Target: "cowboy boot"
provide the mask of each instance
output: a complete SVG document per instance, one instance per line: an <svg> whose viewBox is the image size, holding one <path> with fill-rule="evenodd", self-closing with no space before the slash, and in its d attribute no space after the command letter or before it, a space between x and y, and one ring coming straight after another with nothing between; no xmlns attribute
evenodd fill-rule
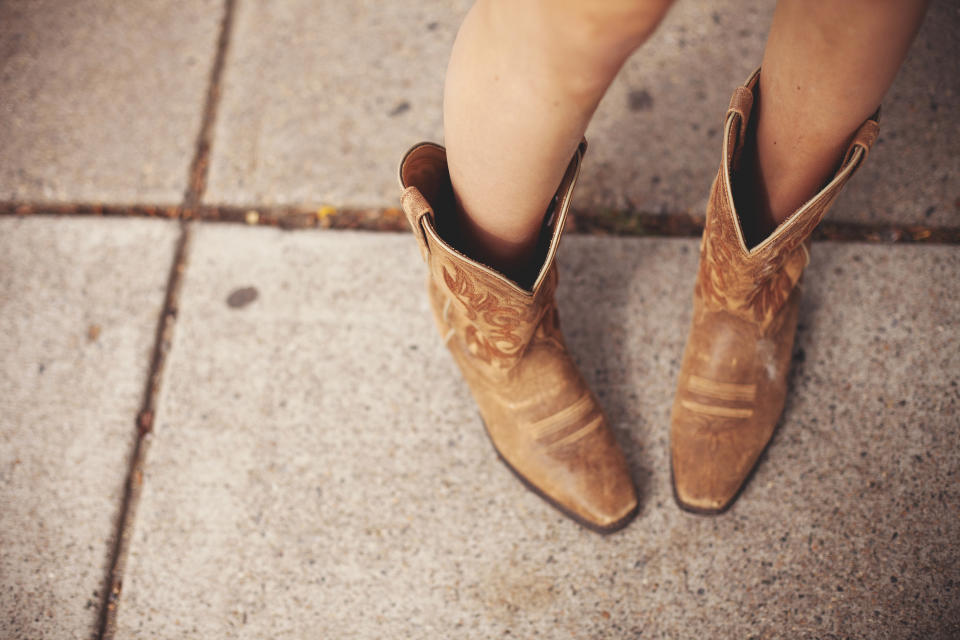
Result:
<svg viewBox="0 0 960 640"><path fill-rule="evenodd" d="M673 490L680 507L698 513L720 513L732 504L772 436L786 399L788 370L797 322L801 276L809 260L809 236L837 195L866 157L879 132L879 112L860 126L833 178L811 199L794 212L767 237L753 248L747 248L743 225L750 225L750 218L737 211L737 198L733 190L759 75L759 69L733 95L725 120L721 166L711 189L701 247L699 268L694 293L693 319L681 367L671 418L671 457Z"/></svg>
<svg viewBox="0 0 960 640"><path fill-rule="evenodd" d="M576 150L544 221L533 282L522 285L461 253L454 197L443 147L423 142L407 152L400 165L401 203L429 269L428 290L435 321L477 404L489 438L502 460L527 486L565 514L589 528L606 533L624 526L638 510L637 497L625 459L596 399L573 362L560 331L554 295L558 280L555 257L586 143Z"/></svg>

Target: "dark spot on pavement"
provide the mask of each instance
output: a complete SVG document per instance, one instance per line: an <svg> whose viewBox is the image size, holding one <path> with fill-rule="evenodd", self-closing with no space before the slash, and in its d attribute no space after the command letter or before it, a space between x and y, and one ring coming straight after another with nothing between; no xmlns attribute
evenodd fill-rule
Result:
<svg viewBox="0 0 960 640"><path fill-rule="evenodd" d="M411 107L410 103L406 101L402 101L395 106L388 114L391 117L395 117L404 113L409 110Z"/></svg>
<svg viewBox="0 0 960 640"><path fill-rule="evenodd" d="M258 290L254 287L245 287L234 290L228 297L226 301L227 305L232 308L241 308L248 305L258 298Z"/></svg>
<svg viewBox="0 0 960 640"><path fill-rule="evenodd" d="M651 109L653 105L653 99L650 93L644 89L638 89L636 90L631 90L628 96L628 106L631 111L641 111Z"/></svg>
<svg viewBox="0 0 960 640"><path fill-rule="evenodd" d="M438 22L431 22L426 25L426 26L429 31L433 31L437 29L438 25Z"/></svg>
<svg viewBox="0 0 960 640"><path fill-rule="evenodd" d="M935 212L936 210L936 206L930 206L925 210L924 215L924 216L928 218L932 216Z"/></svg>

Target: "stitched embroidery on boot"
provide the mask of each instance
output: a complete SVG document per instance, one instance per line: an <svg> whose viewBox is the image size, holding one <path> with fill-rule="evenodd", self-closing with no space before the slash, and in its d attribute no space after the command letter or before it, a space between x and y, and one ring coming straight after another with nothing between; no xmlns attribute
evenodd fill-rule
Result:
<svg viewBox="0 0 960 640"><path fill-rule="evenodd" d="M524 341L517 332L524 319L524 308L517 306L512 306L499 298L492 291L482 292L477 290L467 273L455 264L451 264L453 271L452 276L446 265L442 266L444 282L451 294L465 306L467 318L471 323L465 330L464 338L468 349L472 354L485 362L490 363L495 359L503 361L508 364L518 356L524 345ZM484 326L478 326L478 322Z"/></svg>
<svg viewBox="0 0 960 640"><path fill-rule="evenodd" d="M794 242L777 252L778 258L772 258L759 265L750 264L740 252L736 240L728 230L725 235L722 225L711 223L706 226L701 252L701 273L698 282L699 292L708 306L729 311L747 319L767 325L784 305L800 278L806 263L805 252Z"/></svg>

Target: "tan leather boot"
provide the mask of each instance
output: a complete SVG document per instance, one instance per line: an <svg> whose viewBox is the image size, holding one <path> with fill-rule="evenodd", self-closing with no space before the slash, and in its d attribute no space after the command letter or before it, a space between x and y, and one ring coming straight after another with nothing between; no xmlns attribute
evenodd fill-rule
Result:
<svg viewBox="0 0 960 640"><path fill-rule="evenodd" d="M787 389L787 378L798 315L801 276L809 260L809 236L845 184L866 157L878 134L878 114L865 122L856 133L835 175L814 197L787 218L774 232L753 248L748 250L732 190L760 70L734 93L725 121L721 167L710 192L694 296L693 319L680 371L671 420L671 457L674 494L681 508L700 513L720 513L733 502L770 439L783 408Z"/></svg>
<svg viewBox="0 0 960 640"><path fill-rule="evenodd" d="M539 248L540 268L527 288L456 250L458 233L453 193L447 169L445 150L436 144L423 143L411 148L401 162L402 205L429 269L428 290L435 320L446 344L472 392L491 441L504 462L529 487L567 515L595 531L611 532L625 525L637 511L638 501L626 462L599 405L568 353L559 326L554 294L557 283L556 253L586 144L582 144L573 157L547 215Z"/></svg>

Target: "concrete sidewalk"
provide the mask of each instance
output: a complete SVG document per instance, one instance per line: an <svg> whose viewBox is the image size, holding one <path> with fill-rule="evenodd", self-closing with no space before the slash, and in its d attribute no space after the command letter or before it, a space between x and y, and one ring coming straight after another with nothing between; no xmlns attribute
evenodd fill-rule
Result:
<svg viewBox="0 0 960 640"><path fill-rule="evenodd" d="M609 412L642 491L642 514L626 531L606 538L584 531L526 491L494 457L468 395L428 318L420 257L408 235L199 226L193 228L174 340L158 406L119 606L117 638L234 637L440 638L445 637L852 637L951 638L960 627L957 414L960 251L955 248L818 244L808 281L793 369L791 398L773 444L737 505L725 515L709 518L684 514L671 501L667 459L668 414L689 314L697 241L568 237L561 256L563 322L574 353ZM162 296L161 262L171 255L173 224L159 220L2 219L4 374L2 496L4 637L88 637L93 626L152 333Z"/></svg>
<svg viewBox="0 0 960 640"><path fill-rule="evenodd" d="M960 636L960 451L960 279L960 246L817 242L807 276L787 408L771 446L735 508L713 519L681 513L671 498L666 454L669 410L686 332L697 251L696 239L567 236L561 251L560 311L570 346L611 417L641 490L642 513L626 530L606 538L582 530L525 490L495 458L468 394L429 319L419 252L406 234L301 230L156 219L4 215L0 225L0 638L691 638L954 638ZM468 2L341 3L224 1L127 3L40 0L0 4L0 211L160 212L279 211L396 207L395 162L408 143L440 135L440 90L447 51ZM597 114L575 206L595 216L700 214L719 153L717 130L731 90L758 62L772 5L680 0L661 30L626 67ZM937 0L884 108L882 140L829 216L835 222L956 227L960 199L960 10L948 0ZM186 239L185 260L176 268L179 240Z"/></svg>

